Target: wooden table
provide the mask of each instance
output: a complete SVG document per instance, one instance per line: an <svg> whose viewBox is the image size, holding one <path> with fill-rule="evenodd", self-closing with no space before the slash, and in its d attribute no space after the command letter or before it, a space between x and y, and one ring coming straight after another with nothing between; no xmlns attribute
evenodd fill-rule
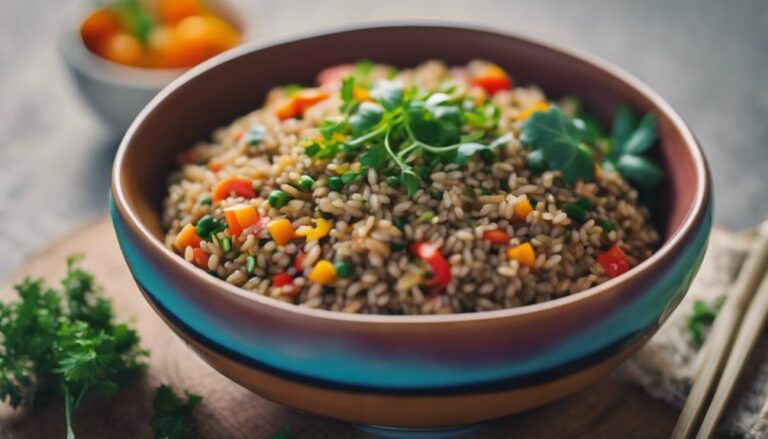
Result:
<svg viewBox="0 0 768 439"><path fill-rule="evenodd" d="M114 399L105 402L97 397L89 398L75 414L74 423L78 438L129 439L151 437L149 422L153 389L161 382L202 395L205 399L194 415L202 438L266 438L286 424L291 428L292 438L355 438L368 436L351 426L338 422L295 413L253 394L219 374L200 360L158 318L138 291L122 258L109 219L103 218L59 240L30 260L13 279L18 280L27 274L42 275L56 281L64 274L66 256L87 251L83 267L94 273L114 303L119 319L133 319L145 345L151 352L148 370L144 375L121 390ZM648 438L669 436L677 417L677 410L644 394L639 388L606 378L577 394L539 409L501 421L472 436L481 438L514 437L570 438L575 437L604 438L629 437ZM46 439L64 436L63 404L43 409L24 409L14 412L8 407L0 406L0 439ZM0 290L0 301L15 297L8 284Z"/></svg>

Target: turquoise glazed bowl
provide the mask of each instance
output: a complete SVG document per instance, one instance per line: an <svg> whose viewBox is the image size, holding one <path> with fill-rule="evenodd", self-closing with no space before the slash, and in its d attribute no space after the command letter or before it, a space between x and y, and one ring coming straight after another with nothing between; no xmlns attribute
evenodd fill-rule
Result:
<svg viewBox="0 0 768 439"><path fill-rule="evenodd" d="M663 99L635 78L589 55L520 37L468 28L408 25L356 29L279 42L253 44L238 48L191 70L160 93L140 114L124 137L114 164L111 210L117 235L128 266L146 299L177 334L218 371L262 396L299 410L362 424L411 428L436 428L476 423L535 407L583 388L605 374L642 345L651 336L684 296L703 258L711 225L710 179L702 152L688 127ZM354 315L302 308L243 291L201 271L162 246L161 203L176 154L200 139L208 138L213 130L260 106L268 88L285 83L311 83L315 73L327 66L366 58L405 67L430 59L441 59L450 64L462 64L475 57L495 61L522 83L536 83L551 95L575 94L606 123L617 103L626 102L641 111L658 115L660 140L652 153L668 174L663 192L656 201L656 218L664 243L654 255L623 275L575 295L521 308L458 315L404 316Z"/></svg>

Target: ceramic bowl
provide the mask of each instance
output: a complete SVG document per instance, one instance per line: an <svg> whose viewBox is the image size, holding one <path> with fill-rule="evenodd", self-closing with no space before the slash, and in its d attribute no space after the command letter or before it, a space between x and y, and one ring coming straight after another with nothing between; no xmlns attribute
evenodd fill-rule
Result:
<svg viewBox="0 0 768 439"><path fill-rule="evenodd" d="M525 38L476 29L427 25L406 25L355 29L284 41L248 45L221 56L188 73L164 90L142 111L122 141L114 166L111 210L114 224L126 261L146 299L177 334L218 371L260 395L298 410L362 424L411 428L433 428L476 423L536 407L584 387L604 375L647 341L683 297L702 260L711 226L710 178L702 151L688 127L664 100L629 74L583 53ZM259 107L271 86L288 83L312 83L315 73L325 67L364 58L405 67L433 58L457 65L478 57L498 63L520 83L537 83L552 96L575 94L606 123L618 103L658 115L660 140L653 154L668 172L656 219L662 231L663 245L654 255L627 273L578 294L519 308L457 315L403 316L354 315L297 307L241 290L199 270L163 246L160 213L168 176L176 154L237 117Z"/></svg>
<svg viewBox="0 0 768 439"><path fill-rule="evenodd" d="M163 88L183 73L187 69L153 69L133 67L115 63L102 58L89 51L83 43L79 31L79 27L83 19L93 8L94 2L89 0L75 1L65 7L58 37L59 52L78 92L95 113L102 119L112 131L122 135L142 108ZM241 32L244 41L252 38L255 30L254 21L258 16L253 7L247 8L243 4L230 0L213 0L208 2L213 12L229 21ZM250 18L248 23L242 18L246 16Z"/></svg>

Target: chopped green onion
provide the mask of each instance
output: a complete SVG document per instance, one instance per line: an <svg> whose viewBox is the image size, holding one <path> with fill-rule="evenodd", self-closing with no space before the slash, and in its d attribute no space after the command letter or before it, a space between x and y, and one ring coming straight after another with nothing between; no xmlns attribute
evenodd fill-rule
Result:
<svg viewBox="0 0 768 439"><path fill-rule="evenodd" d="M599 225L604 231L609 232L615 229L616 226L613 222L604 220L599 222Z"/></svg>
<svg viewBox="0 0 768 439"><path fill-rule="evenodd" d="M212 205L212 199L208 197L206 197L201 200L199 204L202 206L208 206Z"/></svg>
<svg viewBox="0 0 768 439"><path fill-rule="evenodd" d="M580 206L576 204L569 204L565 206L564 211L569 218L575 219L579 221L583 221L586 217L586 210Z"/></svg>
<svg viewBox="0 0 768 439"><path fill-rule="evenodd" d="M328 187L331 191L340 192L344 185L342 179L338 176L333 176L328 179Z"/></svg>
<svg viewBox="0 0 768 439"><path fill-rule="evenodd" d="M253 274L255 268L256 260L254 256L247 256L246 259L246 270L248 274Z"/></svg>
<svg viewBox="0 0 768 439"><path fill-rule="evenodd" d="M280 190L274 190L269 194L268 201L271 207L275 208L279 208L283 207L287 204L288 200L288 195L284 192Z"/></svg>
<svg viewBox="0 0 768 439"><path fill-rule="evenodd" d="M297 180L297 185L300 190L304 192L310 192L315 182L313 178L307 175L303 175Z"/></svg>
<svg viewBox="0 0 768 439"><path fill-rule="evenodd" d="M227 237L221 240L221 247L224 252L227 252L231 250L231 245L232 243L231 238Z"/></svg>
<svg viewBox="0 0 768 439"><path fill-rule="evenodd" d="M346 261L337 261L334 265L335 270L336 274L339 278L347 278L351 277L354 271L352 264Z"/></svg>
<svg viewBox="0 0 768 439"><path fill-rule="evenodd" d="M419 220L422 222L426 222L424 223L431 222L435 217L435 213L432 211L427 211L420 215Z"/></svg>

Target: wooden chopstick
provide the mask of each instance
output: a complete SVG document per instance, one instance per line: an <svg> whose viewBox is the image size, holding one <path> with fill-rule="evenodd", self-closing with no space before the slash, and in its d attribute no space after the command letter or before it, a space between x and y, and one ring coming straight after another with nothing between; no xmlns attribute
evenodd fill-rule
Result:
<svg viewBox="0 0 768 439"><path fill-rule="evenodd" d="M758 236L744 262L736 280L729 290L725 303L708 336L704 348L704 359L671 437L677 439L692 437L704 409L709 404L713 386L720 377L731 349L738 326L759 285L768 264L768 228L764 223L758 230Z"/></svg>
<svg viewBox="0 0 768 439"><path fill-rule="evenodd" d="M713 435L720 419L725 410L742 371L750 354L757 343L768 318L768 273L766 273L758 290L750 303L735 339L732 349L713 397L701 423L697 436L699 438L708 438Z"/></svg>

